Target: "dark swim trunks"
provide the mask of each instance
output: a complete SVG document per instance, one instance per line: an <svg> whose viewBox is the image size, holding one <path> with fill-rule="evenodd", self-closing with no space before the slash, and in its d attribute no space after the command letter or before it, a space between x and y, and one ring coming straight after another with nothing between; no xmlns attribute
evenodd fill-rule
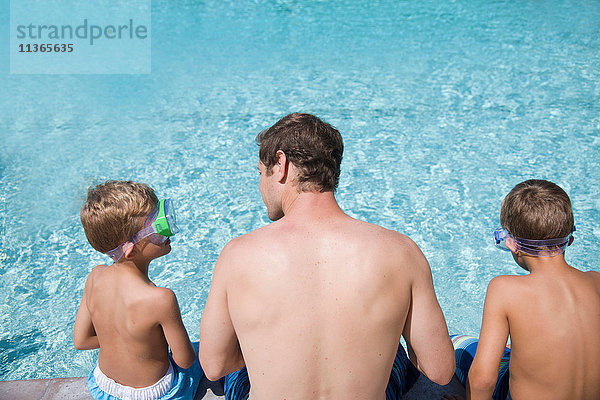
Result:
<svg viewBox="0 0 600 400"><path fill-rule="evenodd" d="M386 391L386 400L394 400L399 399L413 386L420 374L418 370L413 365L408 358L404 349L400 343L396 356ZM249 396L250 384L246 368L230 374L224 378L225 400L247 400Z"/></svg>
<svg viewBox="0 0 600 400"><path fill-rule="evenodd" d="M464 335L450 335L455 350L456 372L457 377L462 384L466 386L469 370L473 361L477 348L478 342L478 338L474 336ZM509 387L509 362L511 350L506 347L501 360L497 381L492 398L494 400L510 400Z"/></svg>

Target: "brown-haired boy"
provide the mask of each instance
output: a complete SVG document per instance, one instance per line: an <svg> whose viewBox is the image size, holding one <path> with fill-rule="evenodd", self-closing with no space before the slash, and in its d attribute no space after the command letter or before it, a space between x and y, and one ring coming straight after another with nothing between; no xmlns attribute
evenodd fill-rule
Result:
<svg viewBox="0 0 600 400"><path fill-rule="evenodd" d="M520 399L600 399L600 274L594 271L582 272L568 265L564 258L565 248L573 242L574 225L570 199L562 189L553 183L542 180L529 180L516 185L503 201L501 208L501 228L495 232L495 241L499 247L505 245L511 252L517 264L530 273L524 276L498 276L491 281L486 294L481 332L479 341L463 336L452 337L456 350L457 376L465 380L468 372L467 393L468 399ZM511 349L505 347L510 335ZM444 396L449 399L458 397Z"/></svg>
<svg viewBox="0 0 600 400"><path fill-rule="evenodd" d="M148 278L149 263L154 259L168 254L171 249L168 237L177 232L174 211L169 200L158 200L153 190L145 184L126 181L108 181L88 190L87 200L80 213L86 236L93 248L112 257L115 262L111 266L97 265L88 276L74 326L74 346L80 350L99 348L98 363L88 377L88 387L94 399L193 399L202 374L196 354L182 321L176 297L170 289L157 287ZM171 348L172 358L168 356Z"/></svg>

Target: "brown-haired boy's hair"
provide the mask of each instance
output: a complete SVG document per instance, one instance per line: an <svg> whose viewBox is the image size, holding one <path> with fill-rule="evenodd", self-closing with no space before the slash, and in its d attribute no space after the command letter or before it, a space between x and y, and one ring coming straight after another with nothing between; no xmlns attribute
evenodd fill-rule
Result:
<svg viewBox="0 0 600 400"><path fill-rule="evenodd" d="M570 199L566 192L554 183L544 180L528 180L515 186L502 202L501 211L501 225L514 236L527 239L539 240L565 237L573 232L574 220Z"/></svg>
<svg viewBox="0 0 600 400"><path fill-rule="evenodd" d="M309 191L316 190L322 192L335 191L338 184L343 151L343 141L339 132L336 128L314 116L309 114L293 113L282 118L270 128L260 133L256 138L256 142L260 146L259 159L265 166L268 174L277 161L277 151L282 150L288 159L298 170L298 191Z"/></svg>
<svg viewBox="0 0 600 400"><path fill-rule="evenodd" d="M130 181L116 181L112 180L88 189L87 199L80 211L81 221L87 238L92 247L98 251L104 253L113 249L125 241L129 239L143 227L143 221L140 217L146 217L152 210L158 201L153 189L144 184Z"/></svg>

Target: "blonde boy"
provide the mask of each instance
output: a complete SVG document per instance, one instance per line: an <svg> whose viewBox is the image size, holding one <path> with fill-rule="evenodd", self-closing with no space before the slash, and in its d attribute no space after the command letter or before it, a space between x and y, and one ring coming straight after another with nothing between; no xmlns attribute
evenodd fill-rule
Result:
<svg viewBox="0 0 600 400"><path fill-rule="evenodd" d="M148 278L149 263L154 259L168 254L171 250L169 237L177 231L169 200L159 202L153 190L145 184L126 181L108 181L88 190L87 200L80 213L87 239L94 249L111 256L115 262L111 266L97 265L88 276L74 326L74 346L80 350L100 348L97 365L88 377L88 387L93 398L110 400L123 398L134 399L192 399L202 374L194 349L182 321L176 297L170 289L157 287ZM168 356L171 348L172 358Z"/></svg>

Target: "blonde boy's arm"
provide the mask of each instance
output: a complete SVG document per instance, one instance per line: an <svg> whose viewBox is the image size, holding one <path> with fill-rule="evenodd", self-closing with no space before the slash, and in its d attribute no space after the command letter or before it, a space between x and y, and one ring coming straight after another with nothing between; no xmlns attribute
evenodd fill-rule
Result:
<svg viewBox="0 0 600 400"><path fill-rule="evenodd" d="M90 290L89 287L91 284L91 280L92 273L87 279L85 284L84 291L76 316L73 333L73 339L74 347L79 350L87 350L99 348L99 343L97 335L92 322L91 317L86 301L87 295Z"/></svg>
<svg viewBox="0 0 600 400"><path fill-rule="evenodd" d="M167 342L171 350L173 360L179 366L186 369L190 367L195 360L196 355L181 317L180 310L176 297L172 290L165 288L157 288L157 303L155 309L158 315L158 319L162 327Z"/></svg>
<svg viewBox="0 0 600 400"><path fill-rule="evenodd" d="M200 330L200 347L199 356L200 362L207 378L214 381L227 374L243 368L245 364L236 333L229 313L226 286L226 271L230 258L228 252L230 244L223 249L215 266L210 290L201 321Z"/></svg>
<svg viewBox="0 0 600 400"><path fill-rule="evenodd" d="M510 277L500 276L493 279L488 286L484 307L482 327L476 354L468 375L467 390L467 398L474 400L483 399L487 400L491 399L497 380L499 367L509 334L509 327L507 315L504 304L507 296L511 296L509 282Z"/></svg>

